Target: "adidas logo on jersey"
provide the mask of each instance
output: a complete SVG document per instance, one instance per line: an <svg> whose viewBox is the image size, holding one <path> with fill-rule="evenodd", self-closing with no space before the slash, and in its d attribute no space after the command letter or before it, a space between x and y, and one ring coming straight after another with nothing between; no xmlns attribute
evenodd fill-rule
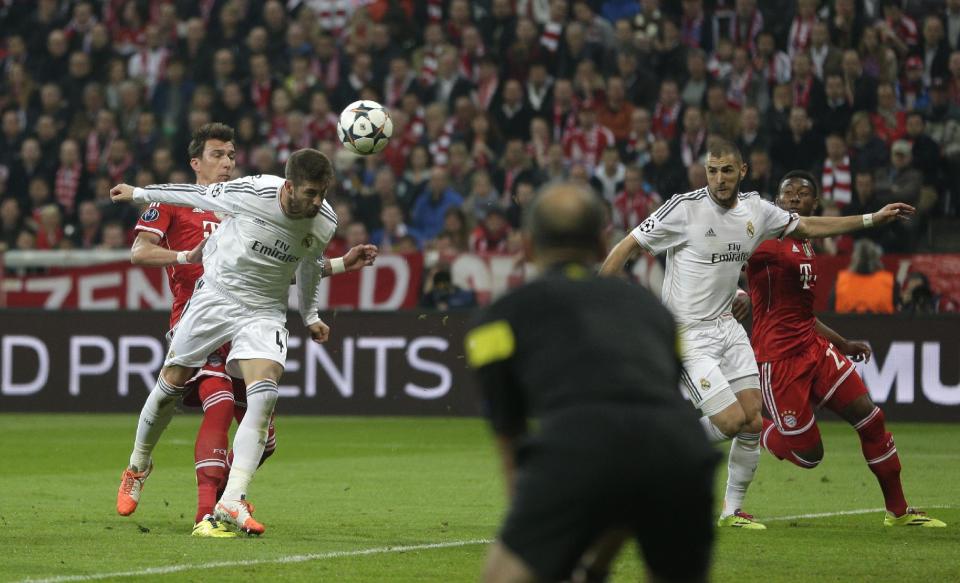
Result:
<svg viewBox="0 0 960 583"><path fill-rule="evenodd" d="M792 251L795 253L799 253L800 251L796 245L797 244L793 244L792 247Z"/></svg>
<svg viewBox="0 0 960 583"><path fill-rule="evenodd" d="M711 228L709 228L705 235L705 237L716 237L716 235L713 229Z"/></svg>
<svg viewBox="0 0 960 583"><path fill-rule="evenodd" d="M261 226L265 226L267 222L255 216L253 220L256 225Z"/></svg>
<svg viewBox="0 0 960 583"><path fill-rule="evenodd" d="M205 211L204 209L200 208L193 208L192 211L194 213L204 213Z"/></svg>

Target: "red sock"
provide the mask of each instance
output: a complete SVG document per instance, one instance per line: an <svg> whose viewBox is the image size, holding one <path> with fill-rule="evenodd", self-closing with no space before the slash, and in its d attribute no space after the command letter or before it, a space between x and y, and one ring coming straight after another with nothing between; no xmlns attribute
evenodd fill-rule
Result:
<svg viewBox="0 0 960 583"><path fill-rule="evenodd" d="M907 509L907 503L904 496L900 478L901 466L892 434L886 431L884 414L878 407L863 420L854 426L861 440L862 452L869 468L877 478L885 500L886 509L897 516L903 515Z"/></svg>
<svg viewBox="0 0 960 583"><path fill-rule="evenodd" d="M228 431L233 418L233 398L217 400L219 395L214 394L204 401L205 407L195 446L195 455L198 492L198 503L195 523L199 522L206 514L212 514L218 498L217 491L227 474L226 455L228 444Z"/></svg>

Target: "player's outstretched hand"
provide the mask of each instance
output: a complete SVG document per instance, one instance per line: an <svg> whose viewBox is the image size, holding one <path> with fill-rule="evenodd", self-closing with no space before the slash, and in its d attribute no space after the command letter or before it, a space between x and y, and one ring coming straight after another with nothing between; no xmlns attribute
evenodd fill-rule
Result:
<svg viewBox="0 0 960 583"><path fill-rule="evenodd" d="M373 265L378 254L378 249L375 245L365 244L353 246L343 257L345 270L348 271L356 271L368 266Z"/></svg>
<svg viewBox="0 0 960 583"><path fill-rule="evenodd" d="M856 362L869 362L872 352L871 348L867 343L859 341L847 341L845 345L840 348L842 352Z"/></svg>
<svg viewBox="0 0 960 583"><path fill-rule="evenodd" d="M328 341L330 328L322 320L307 327L311 335L312 340L317 343L322 343Z"/></svg>
<svg viewBox="0 0 960 583"><path fill-rule="evenodd" d="M737 321L743 322L749 315L751 307L751 302L749 296L744 293L737 293L733 301L731 310L733 315Z"/></svg>
<svg viewBox="0 0 960 583"><path fill-rule="evenodd" d="M134 187L124 183L120 183L113 187L110 191L110 196L113 203L122 202L129 202L133 200L133 195Z"/></svg>
<svg viewBox="0 0 960 583"><path fill-rule="evenodd" d="M908 221L913 214L915 214L916 209L908 204L902 203L892 203L885 206L881 209L873 214L873 222L875 226L883 225L898 220Z"/></svg>
<svg viewBox="0 0 960 583"><path fill-rule="evenodd" d="M207 239L205 237L199 244L188 252L186 257L187 259L187 263L193 264L197 264L202 263L203 253L203 249L206 243Z"/></svg>

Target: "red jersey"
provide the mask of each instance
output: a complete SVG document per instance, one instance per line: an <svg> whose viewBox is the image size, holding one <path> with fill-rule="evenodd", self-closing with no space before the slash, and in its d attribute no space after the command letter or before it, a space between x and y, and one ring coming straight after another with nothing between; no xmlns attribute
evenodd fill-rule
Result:
<svg viewBox="0 0 960 583"><path fill-rule="evenodd" d="M810 242L790 239L779 240L774 239L763 242L756 250L746 264L753 312L753 325L751 339L757 362L775 361L799 354L817 338L813 310L816 276L816 257Z"/></svg>
<svg viewBox="0 0 960 583"><path fill-rule="evenodd" d="M151 203L138 220L134 230L156 234L161 238L159 245L175 251L188 251L194 248L216 230L220 221L214 212L196 208L190 208L160 203ZM202 264L177 264L166 267L169 284L174 300L171 310L170 327L174 326L179 319L185 305L192 295L196 281L204 273Z"/></svg>

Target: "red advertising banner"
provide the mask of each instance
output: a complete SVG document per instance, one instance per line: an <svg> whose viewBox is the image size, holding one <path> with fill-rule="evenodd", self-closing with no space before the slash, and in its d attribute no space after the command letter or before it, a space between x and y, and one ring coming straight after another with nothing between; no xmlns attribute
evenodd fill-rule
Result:
<svg viewBox="0 0 960 583"><path fill-rule="evenodd" d="M86 267L53 268L41 275L7 276L0 287L5 293L7 307L24 308L99 310L137 310L144 309L167 310L173 302L165 271L159 268L147 268L123 262L115 262ZM379 257L375 266L359 271L321 280L321 309L355 309L375 311L384 311L415 307L418 303L423 267L422 255L387 255ZM291 308L296 309L296 295L291 287Z"/></svg>
<svg viewBox="0 0 960 583"><path fill-rule="evenodd" d="M102 310L169 309L171 299L164 271L157 268L146 268L123 262L114 262L89 267L53 268L41 275L7 276L0 286L0 300L5 294L7 307L26 308ZM424 272L424 258L421 254L399 255L386 254L378 257L375 267L325 280L321 284L322 308L382 311L413 308L418 305ZM520 256L464 253L448 260L453 284L476 292L478 303L482 305L536 275ZM883 256L883 263L901 283L910 272L919 271L927 276L935 293L960 301L960 254L904 254ZM818 256L818 279L815 287L817 311L827 311L837 274L849 265L850 257ZM632 274L638 281L659 292L663 278L663 267L657 259L644 254L634 265ZM296 309L295 294L291 293L291 308Z"/></svg>

